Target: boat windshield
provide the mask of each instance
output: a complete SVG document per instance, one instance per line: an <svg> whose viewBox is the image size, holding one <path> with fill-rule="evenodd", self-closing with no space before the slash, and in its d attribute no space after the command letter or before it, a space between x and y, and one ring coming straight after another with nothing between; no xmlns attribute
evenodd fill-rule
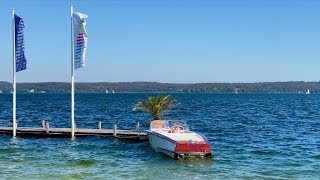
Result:
<svg viewBox="0 0 320 180"><path fill-rule="evenodd" d="M189 130L189 128L187 124L186 123L186 122L179 120L155 120L150 123L150 129L158 129L169 130L174 126L178 126L183 127L184 130Z"/></svg>

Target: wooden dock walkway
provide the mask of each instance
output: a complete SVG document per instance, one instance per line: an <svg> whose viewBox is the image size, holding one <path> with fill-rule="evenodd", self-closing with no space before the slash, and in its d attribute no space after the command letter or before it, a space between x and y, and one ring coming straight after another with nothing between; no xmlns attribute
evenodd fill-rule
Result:
<svg viewBox="0 0 320 180"><path fill-rule="evenodd" d="M113 125L113 129L102 129L101 127L101 123L99 123L100 127L97 128L99 129L92 129L76 128L75 132L75 136L77 137L90 136L96 136L111 137L123 139L141 140L143 141L147 140L147 134L144 132L140 132L139 129L139 122L137 125L137 129L135 130L118 130L116 125ZM38 128L32 127L17 127L17 136L45 137L71 137L71 128L49 128L49 123L45 123L42 127ZM13 127L6 127L0 126L0 134L12 135L13 133Z"/></svg>

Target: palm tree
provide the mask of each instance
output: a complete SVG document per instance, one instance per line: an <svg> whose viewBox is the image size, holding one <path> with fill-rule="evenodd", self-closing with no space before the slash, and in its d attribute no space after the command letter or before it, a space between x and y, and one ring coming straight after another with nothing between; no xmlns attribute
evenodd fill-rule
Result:
<svg viewBox="0 0 320 180"><path fill-rule="evenodd" d="M132 109L135 110L140 110L145 111L152 115L153 116L153 120L159 120L162 115L167 113L168 111L169 110L177 106L177 104L176 100L171 97L170 95L164 96L160 96L162 95L155 97L148 97L147 101L139 101L137 105Z"/></svg>

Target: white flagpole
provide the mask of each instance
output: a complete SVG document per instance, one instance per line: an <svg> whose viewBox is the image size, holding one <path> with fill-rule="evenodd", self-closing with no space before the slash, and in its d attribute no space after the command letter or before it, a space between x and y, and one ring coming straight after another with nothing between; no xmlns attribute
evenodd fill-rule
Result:
<svg viewBox="0 0 320 180"><path fill-rule="evenodd" d="M13 39L13 137L16 137L17 126L16 121L16 62L15 45L15 21L14 14L14 10L12 7L12 23Z"/></svg>
<svg viewBox="0 0 320 180"><path fill-rule="evenodd" d="M74 138L75 136L75 128L74 111L74 40L73 23L73 8L72 3L70 7L71 9L71 82L72 86L71 91L71 137Z"/></svg>

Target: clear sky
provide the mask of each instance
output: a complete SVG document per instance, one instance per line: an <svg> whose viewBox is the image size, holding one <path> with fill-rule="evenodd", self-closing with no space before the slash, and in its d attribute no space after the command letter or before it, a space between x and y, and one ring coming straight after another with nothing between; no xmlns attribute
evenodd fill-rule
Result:
<svg viewBox="0 0 320 180"><path fill-rule="evenodd" d="M132 0L76 0L72 1L62 0L0 0L0 32L1 36L0 57L0 80L12 82L12 38L11 9L15 8L16 13L25 20L25 43L27 62L27 70L17 73L17 82L70 82L70 3L74 2L74 10L88 15L87 23L88 43L86 66L76 71L76 82L112 82L151 81L175 83L218 82L251 82L274 81L320 81L320 0L254 0L250 1L240 0Z"/></svg>

